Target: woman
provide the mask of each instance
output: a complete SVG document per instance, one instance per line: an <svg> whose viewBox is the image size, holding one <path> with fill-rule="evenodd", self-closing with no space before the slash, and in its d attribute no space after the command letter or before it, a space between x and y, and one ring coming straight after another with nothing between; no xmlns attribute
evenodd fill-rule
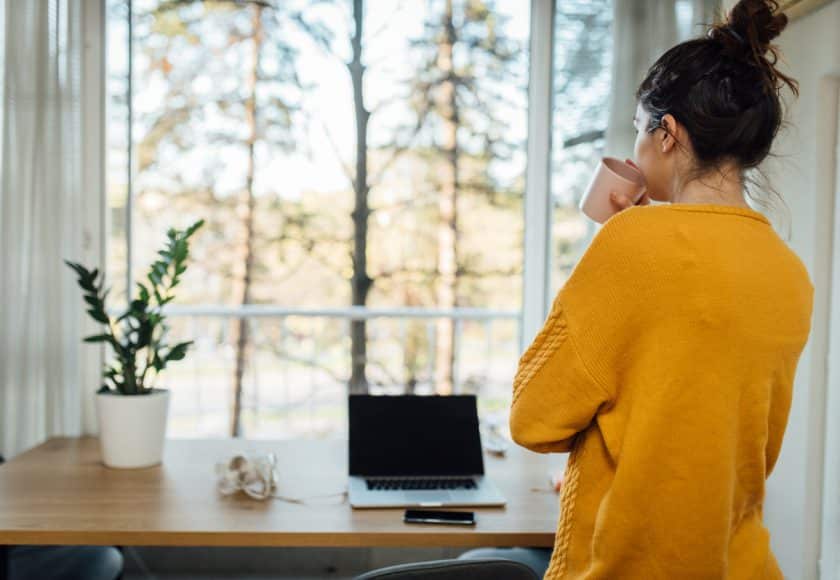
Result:
<svg viewBox="0 0 840 580"><path fill-rule="evenodd" d="M813 290L807 272L762 214L750 209L744 198L744 171L757 166L766 156L783 119L779 91L786 85L796 92L796 83L775 69L776 49L770 45L788 21L774 1L742 0L732 10L727 21L712 28L707 37L678 44L652 66L637 93L635 160L647 180L649 198L669 204L628 207L606 222L556 299L543 329L521 359L515 380L510 425L515 442L537 452L571 452L562 493L561 517L546 578L629 579L747 579L781 578L762 519L765 481L778 457L787 420L796 365L809 333ZM620 207L633 204L613 198Z"/></svg>

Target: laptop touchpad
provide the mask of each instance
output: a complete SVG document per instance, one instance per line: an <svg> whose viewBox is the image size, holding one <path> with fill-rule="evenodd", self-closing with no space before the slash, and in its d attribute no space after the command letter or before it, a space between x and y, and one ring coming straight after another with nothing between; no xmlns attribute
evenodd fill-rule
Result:
<svg viewBox="0 0 840 580"><path fill-rule="evenodd" d="M444 490L431 490L427 491L410 491L404 492L404 501L408 503L441 502L449 501L451 497L449 492Z"/></svg>

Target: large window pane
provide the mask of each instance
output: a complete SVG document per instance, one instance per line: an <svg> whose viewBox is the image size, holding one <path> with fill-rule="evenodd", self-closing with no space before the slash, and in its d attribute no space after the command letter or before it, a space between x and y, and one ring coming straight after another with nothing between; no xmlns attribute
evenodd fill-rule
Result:
<svg viewBox="0 0 840 580"><path fill-rule="evenodd" d="M522 219L529 13L521 1L368 1L364 14L353 14L353 1L289 1L264 3L134 0L131 35L124 1L110 0L110 175L111 233L109 271L113 280L142 279L168 227L182 227L201 217L208 222L195 240L190 267L180 288L172 333L198 342L186 361L167 370L161 384L173 387L172 433L265 436L336 433L343 429L346 390L377 392L478 392L485 417L505 412L518 353L523 227ZM126 212L128 150L133 151L132 212ZM390 309L370 320L350 320L366 308ZM129 40L133 57L132 94L127 95ZM131 148L126 140L129 104L133 119Z"/></svg>
<svg viewBox="0 0 840 580"><path fill-rule="evenodd" d="M128 105L129 91L129 29L128 25L129 9L127 2L111 1L106 5L107 17L106 52L107 56L105 134L107 147L106 166L106 193L108 208L107 281L113 287L112 295L125 302L128 260L127 229L127 208L129 180L129 109Z"/></svg>
<svg viewBox="0 0 840 580"><path fill-rule="evenodd" d="M552 294L556 293L568 277L594 231L594 225L578 211L579 201L603 151L609 111L612 52L612 0L570 0L558 2L555 15L554 59L554 92L552 170L552 198L554 210L552 225L551 256L551 282Z"/></svg>

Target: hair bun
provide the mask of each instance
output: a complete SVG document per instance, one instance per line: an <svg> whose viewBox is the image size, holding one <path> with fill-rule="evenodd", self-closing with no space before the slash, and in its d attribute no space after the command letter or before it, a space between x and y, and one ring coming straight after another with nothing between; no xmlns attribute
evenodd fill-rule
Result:
<svg viewBox="0 0 840 580"><path fill-rule="evenodd" d="M725 21L715 25L709 30L709 37L723 46L729 54L753 64L763 71L767 82L766 86L768 90L779 90L782 85L788 85L794 93L798 93L798 87L796 82L776 68L779 57L778 48L770 42L781 34L788 22L787 16L779 10L778 0L739 0L729 13Z"/></svg>
<svg viewBox="0 0 840 580"><path fill-rule="evenodd" d="M742 43L748 47L750 51L762 55L766 54L771 46L771 41L780 35L788 21L787 16L779 11L779 6L777 0L740 0L731 10L725 23L720 28L728 32L737 39L740 37Z"/></svg>

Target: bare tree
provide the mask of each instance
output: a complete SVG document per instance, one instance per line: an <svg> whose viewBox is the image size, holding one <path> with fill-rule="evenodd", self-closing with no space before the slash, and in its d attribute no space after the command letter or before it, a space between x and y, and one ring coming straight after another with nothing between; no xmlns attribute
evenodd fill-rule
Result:
<svg viewBox="0 0 840 580"><path fill-rule="evenodd" d="M352 306L366 306L369 294L376 280L368 270L368 253L369 221L373 211L369 203L371 190L378 184L387 168L406 150L420 127L416 127L406 137L395 136L393 142L386 147L389 151L376 175L370 175L370 148L368 142L368 125L374 111L369 110L364 94L365 78L367 68L364 63L365 44L373 38L365 35L365 0L350 0L352 4L352 30L349 37L352 54L350 61L346 63L352 86L355 127L355 160L353 169L347 176L352 186L354 204L351 216L353 230L351 244L352 273L350 279ZM367 323L364 319L350 321L351 350L351 371L347 386L350 393L368 393L369 385L366 370L368 359ZM333 35L323 27L301 16L298 20L320 47L335 56L335 52L332 47Z"/></svg>
<svg viewBox="0 0 840 580"><path fill-rule="evenodd" d="M421 124L434 124L437 130L436 145L442 161L437 167L438 204L436 306L451 310L463 304L458 283L463 273L460 245L459 197L466 188L493 196L497 189L488 173L482 174L483 179L465 179L465 159L482 152L491 156L504 157L510 146L499 126L498 110L504 99L498 86L517 82L515 62L518 52L517 43L505 36L502 21L491 0L443 0L442 7L426 24L425 38L415 40L415 47L424 54L424 62L414 83L416 111ZM436 322L435 384L440 395L453 392L453 376L456 341L454 318L441 316ZM463 56L460 60L455 60L458 52Z"/></svg>
<svg viewBox="0 0 840 580"><path fill-rule="evenodd" d="M239 303L245 306L251 302L251 287L254 264L254 222L255 200L254 186L255 166L255 146L258 138L256 93L259 81L260 64L263 40L262 5L254 5L252 9L251 30L251 65L247 80L247 94L245 102L245 122L247 129L247 135L244 143L247 150L247 165L243 195L244 199L237 213L241 214L244 228L244 239L242 245L243 269L240 286ZM233 405L230 434L238 438L241 434L243 379L249 342L248 337L248 320L244 316L237 319L236 356L233 389Z"/></svg>
<svg viewBox="0 0 840 580"><path fill-rule="evenodd" d="M352 295L352 305L357 306L365 305L373 280L367 273L367 243L368 221L370 214L368 199L370 188L368 181L368 124L370 113L365 106L363 86L365 68L362 61L364 22L364 0L353 0L353 15L354 29L351 41L352 51L352 59L347 66L352 82L356 129L356 149L355 174L353 179L354 199L354 208L352 213L353 227L353 271L351 279ZM365 393L369 389L365 369L367 358L367 337L365 320L352 320L351 325L351 373L349 384L349 393Z"/></svg>
<svg viewBox="0 0 840 580"><path fill-rule="evenodd" d="M145 130L138 148L138 177L141 185L146 177L155 184L139 193L155 194L161 179L174 181L171 202L207 216L211 238L222 238L225 242L214 251L197 248L197 254L213 255L209 262L230 281L229 293L238 305L252 304L255 269L260 261L257 252L259 233L256 226L257 200L255 185L258 170L256 149L259 143L287 150L295 145L290 135L295 104L289 96L290 88L300 89L295 68L294 49L276 32L291 15L265 2L177 0L160 3L149 12L140 16L148 35L158 35L158 41L145 43L151 63L147 74L164 74L167 90L162 109L142 119ZM184 176L191 168L171 161L172 148L186 155L200 139L207 139L203 145L218 149L220 157L244 150L244 172L241 189L232 196L217 191L219 178L227 171L225 160L208 154L202 172L204 184L195 189ZM244 382L251 343L247 318L234 319L232 340L235 347L230 434L235 437L241 436ZM233 79L245 72L243 86L209 82L209 88L201 90L194 88L212 66L222 68L219 72ZM226 34L223 45L203 45L202 28L211 18ZM261 61L269 48L276 64L274 77L268 78L261 73ZM225 68L227 60L216 58L218 53L239 55L248 68ZM181 46L185 40L197 46L188 52L179 51L179 62L172 62L173 46ZM207 117L224 119L231 130L208 129ZM266 26L271 26L272 36L266 37Z"/></svg>

